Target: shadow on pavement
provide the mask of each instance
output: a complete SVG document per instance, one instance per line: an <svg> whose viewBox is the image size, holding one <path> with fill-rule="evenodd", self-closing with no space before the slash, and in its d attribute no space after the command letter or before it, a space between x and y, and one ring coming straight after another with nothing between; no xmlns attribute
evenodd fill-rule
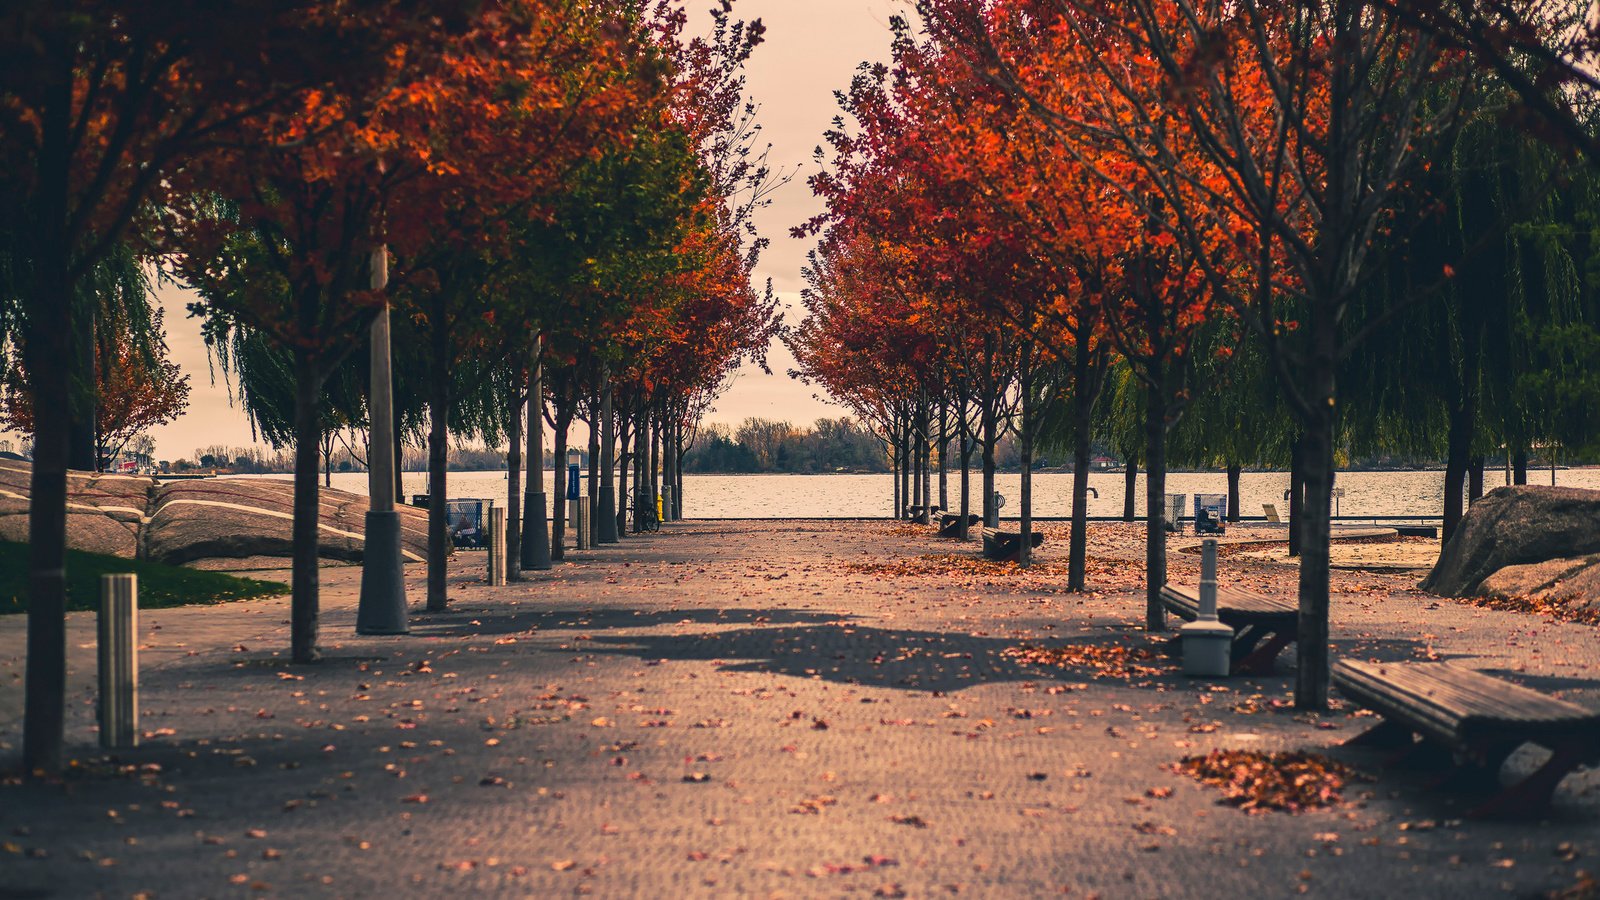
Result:
<svg viewBox="0 0 1600 900"><path fill-rule="evenodd" d="M500 604L479 607L463 604L446 612L414 615L411 620L412 634L428 637L465 637L526 632L532 629L545 630L579 629L585 630L632 629L676 625L782 625L839 622L855 618L811 610L718 608L695 608L671 610L641 610L629 607L547 608L512 609Z"/></svg>
<svg viewBox="0 0 1600 900"><path fill-rule="evenodd" d="M632 655L648 660L687 660L724 661L723 670L768 673L909 690L951 691L989 682L1032 680L1080 681L1093 678L1148 683L1157 678L1176 678L1177 665L1162 655L1159 644L1137 635L1032 642L1008 638L979 637L958 633L886 629L832 621L808 626L733 630L689 635L595 636L592 651ZM1111 675L1111 669L1091 665L1060 667L1024 662L1001 652L1026 644L1055 648L1064 645L1092 648L1115 657L1128 650L1137 669L1130 675Z"/></svg>

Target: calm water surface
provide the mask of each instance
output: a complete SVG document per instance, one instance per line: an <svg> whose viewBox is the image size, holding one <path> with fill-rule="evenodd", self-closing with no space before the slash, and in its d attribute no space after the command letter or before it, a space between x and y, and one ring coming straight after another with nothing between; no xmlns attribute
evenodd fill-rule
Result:
<svg viewBox="0 0 1600 900"><path fill-rule="evenodd" d="M890 475L840 475L686 475L685 512L690 518L873 517L891 514L892 486ZM1419 472L1356 472L1340 474L1335 484L1345 491L1337 512L1344 515L1375 516L1438 515L1442 507L1443 471ZM1244 473L1241 482L1241 512L1246 515L1261 516L1263 504L1271 503L1287 514L1283 497L1289 482L1288 473ZM1070 516L1072 474L1051 472L1033 476L1035 516ZM450 498L490 498L502 504L507 500L505 472L452 473L447 481ZM1094 473L1088 480L1099 496L1089 499L1090 516L1118 516L1122 513L1124 480L1121 473ZM1166 486L1169 493L1226 493L1226 476L1220 473L1169 473ZM1600 490L1600 468L1557 470L1556 484ZM1016 515L1020 480L1016 473L997 476L997 490L1007 498L1002 515ZM367 480L365 473L335 473L332 481L335 488L366 494ZM409 472L402 477L406 498L426 490L426 474ZM980 479L974 471L970 493L972 510L979 511ZM959 472L949 473L951 507L958 505ZM1487 490L1505 483L1503 471L1486 472ZM1530 483L1550 484L1551 472L1530 471ZM1142 474L1136 494L1137 509L1143 513L1144 485ZM545 472L547 491L553 490L553 473Z"/></svg>

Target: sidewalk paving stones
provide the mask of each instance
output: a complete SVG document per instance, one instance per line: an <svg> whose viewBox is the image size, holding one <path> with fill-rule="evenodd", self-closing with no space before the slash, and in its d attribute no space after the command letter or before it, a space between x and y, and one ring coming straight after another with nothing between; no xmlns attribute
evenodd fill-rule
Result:
<svg viewBox="0 0 1600 900"><path fill-rule="evenodd" d="M1379 770L1375 756L1335 747L1371 721L1343 707L1318 717L1290 709L1292 651L1269 677L1185 680L1143 623L1139 530L1111 523L1091 533L1091 593L1067 594L1050 565L1065 561L1064 530L1045 543L1043 573L1019 575L932 558L977 551L901 525L863 522L680 522L499 589L483 585L481 555L457 555L445 614L414 613L412 635L380 638L352 634L359 570L324 569L323 663L288 665L286 599L144 613L142 746L108 758L93 744L93 617L72 615L69 740L79 765L58 781L10 778L0 785L0 897L493 896L928 896L1277 897L1529 896L1571 885L1600 863L1600 774L1582 771L1564 784L1549 821L1525 823L1462 821L1471 798L1424 791L1422 774ZM1594 629L1432 598L1392 573L1335 572L1335 652L1382 659L1452 658L1600 708ZM1215 749L1322 752L1364 773L1331 810L1250 815L1217 803L1221 793L1172 770L1180 759ZM0 768L18 761L23 620L0 619ZM1292 591L1293 568L1235 556L1223 576L1255 590ZM1080 664L1057 669L1016 647L1069 645ZM1174 579L1195 578L1198 558L1171 553ZM421 600L420 568L411 568L412 600ZM1511 765L1535 766L1538 754L1525 750ZM1122 676L1101 660L1134 661Z"/></svg>

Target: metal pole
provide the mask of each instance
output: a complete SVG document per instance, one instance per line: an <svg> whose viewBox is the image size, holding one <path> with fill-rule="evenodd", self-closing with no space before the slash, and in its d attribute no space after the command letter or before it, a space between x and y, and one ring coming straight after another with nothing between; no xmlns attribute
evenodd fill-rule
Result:
<svg viewBox="0 0 1600 900"><path fill-rule="evenodd" d="M506 582L506 557L505 508L492 506L489 510L488 573L488 582L490 586L503 586Z"/></svg>
<svg viewBox="0 0 1600 900"><path fill-rule="evenodd" d="M392 368L389 307L385 303L370 328L371 345L369 415L369 509L366 514L362 573L356 629L358 634L379 635L403 634L409 632L401 542L401 520L396 508L396 458L393 421ZM383 244L373 248L370 265L372 289L379 292L387 288L387 250Z"/></svg>
<svg viewBox="0 0 1600 900"><path fill-rule="evenodd" d="M100 744L108 749L123 749L137 746L139 741L138 721L137 602L137 576L133 574L110 574L101 577L101 607L98 622L99 705Z"/></svg>
<svg viewBox="0 0 1600 900"><path fill-rule="evenodd" d="M1204 621L1215 621L1217 617L1217 561L1218 541L1213 538L1207 538L1202 543L1201 576L1199 586L1199 618Z"/></svg>

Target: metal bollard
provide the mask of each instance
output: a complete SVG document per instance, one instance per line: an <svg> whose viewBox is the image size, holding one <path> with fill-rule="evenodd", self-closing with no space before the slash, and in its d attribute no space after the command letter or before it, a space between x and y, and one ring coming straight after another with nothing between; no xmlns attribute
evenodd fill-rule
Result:
<svg viewBox="0 0 1600 900"><path fill-rule="evenodd" d="M506 584L506 550L505 509L500 507L490 507L489 512L488 580L489 586L502 586Z"/></svg>
<svg viewBox="0 0 1600 900"><path fill-rule="evenodd" d="M101 576L101 606L98 622L99 705L100 744L107 749L123 749L137 746L139 739L137 636L138 629L137 576L133 574L113 574Z"/></svg>
<svg viewBox="0 0 1600 900"><path fill-rule="evenodd" d="M1185 675L1205 677L1224 677L1231 673L1231 654L1233 630L1217 620L1217 540L1208 538L1202 542L1202 572L1199 587L1199 618L1179 628L1183 651L1183 671Z"/></svg>

